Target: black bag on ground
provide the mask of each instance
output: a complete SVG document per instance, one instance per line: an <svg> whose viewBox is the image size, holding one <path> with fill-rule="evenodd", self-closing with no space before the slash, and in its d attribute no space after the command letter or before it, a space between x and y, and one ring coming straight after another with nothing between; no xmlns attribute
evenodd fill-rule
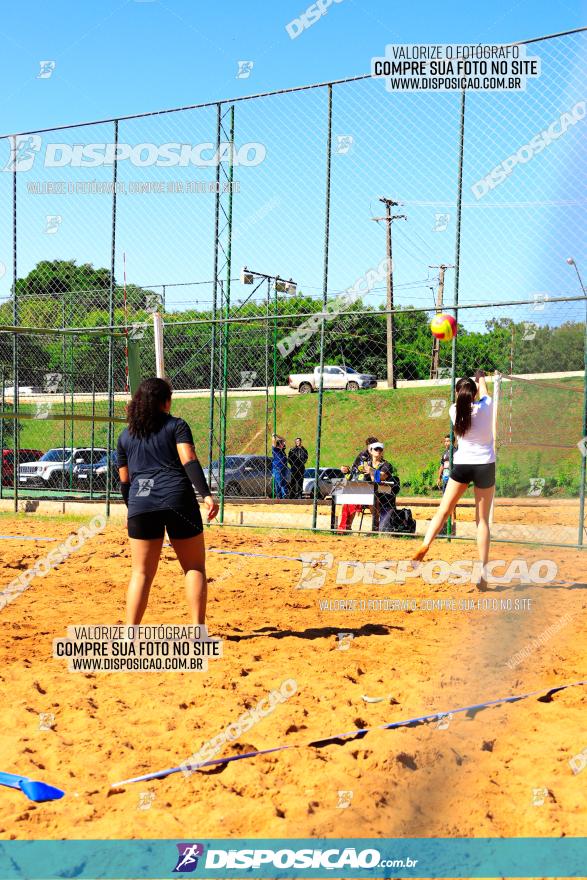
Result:
<svg viewBox="0 0 587 880"><path fill-rule="evenodd" d="M380 532L387 532L413 534L416 530L416 522L413 517L410 509L406 508L396 509L398 508L388 508L381 511L380 518Z"/></svg>
<svg viewBox="0 0 587 880"><path fill-rule="evenodd" d="M395 498L399 493L401 486L400 480L397 476L393 475L388 481L391 487L393 496L394 503L395 505Z"/></svg>

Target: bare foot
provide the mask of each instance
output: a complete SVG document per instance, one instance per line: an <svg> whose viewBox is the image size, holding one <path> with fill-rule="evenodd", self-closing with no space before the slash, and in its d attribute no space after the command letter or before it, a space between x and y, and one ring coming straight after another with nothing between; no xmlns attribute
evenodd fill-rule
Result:
<svg viewBox="0 0 587 880"><path fill-rule="evenodd" d="M426 545L422 544L413 556L412 561L418 562L423 560L429 549Z"/></svg>
<svg viewBox="0 0 587 880"><path fill-rule="evenodd" d="M481 577L476 586L479 591L486 591L488 590L488 586L487 581L484 577Z"/></svg>

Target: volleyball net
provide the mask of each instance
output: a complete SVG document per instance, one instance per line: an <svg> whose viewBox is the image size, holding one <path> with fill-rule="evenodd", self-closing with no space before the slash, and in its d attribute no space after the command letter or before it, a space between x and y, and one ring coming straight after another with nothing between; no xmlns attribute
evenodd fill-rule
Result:
<svg viewBox="0 0 587 880"><path fill-rule="evenodd" d="M524 303L465 306L458 311L459 331L454 344L441 344L436 352L428 326L434 309L400 309L393 311L397 388L390 388L379 367L387 352L386 314L357 303L331 318L332 313L296 314L291 299L278 299L278 306L214 322L199 319L188 321L180 314L128 308L119 325L111 327L0 328L0 349L6 354L0 374L0 447L19 462L19 469L7 468L2 487L3 498L24 497L118 498L116 474L95 480L66 468L48 486L22 478L36 455L72 448L85 465L94 463L114 449L132 387L142 378L160 373L169 379L174 391L173 412L191 424L197 449L215 492L224 499L223 521L265 526L277 517L281 526L330 528L329 497L370 435L385 442L385 458L391 462L402 486L398 504L412 507L416 520L428 520L440 497L440 461L450 429L449 408L457 378L485 368L490 392L495 394L497 473L494 532L504 539L577 544L584 470L582 448L586 374L580 369L555 370L556 366L579 367L585 351L584 299L576 297ZM299 435L308 453L301 496L276 501L272 470L272 434L283 436L289 450ZM370 373L353 374L354 364L374 364L375 387L351 388L333 385L343 373L345 383ZM458 537L474 537L471 489L457 514ZM315 366L323 363L323 388L309 393L300 392L300 375L316 384ZM19 397L15 400L12 367L16 349Z"/></svg>

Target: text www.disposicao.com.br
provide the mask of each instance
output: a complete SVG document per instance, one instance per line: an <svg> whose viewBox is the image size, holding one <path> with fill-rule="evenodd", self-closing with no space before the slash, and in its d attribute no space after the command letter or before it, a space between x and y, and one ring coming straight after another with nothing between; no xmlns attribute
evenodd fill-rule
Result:
<svg viewBox="0 0 587 880"><path fill-rule="evenodd" d="M118 658L98 657L96 658L70 658L70 667L71 671L90 672L113 671L199 671L203 670L202 657L160 657L150 658L146 657L140 658Z"/></svg>

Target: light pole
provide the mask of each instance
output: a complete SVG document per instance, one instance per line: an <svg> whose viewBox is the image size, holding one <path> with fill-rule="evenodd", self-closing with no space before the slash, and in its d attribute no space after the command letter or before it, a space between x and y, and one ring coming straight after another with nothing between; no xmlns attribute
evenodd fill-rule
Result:
<svg viewBox="0 0 587 880"><path fill-rule="evenodd" d="M566 259L566 263L574 267L584 296L587 296L587 292L575 260L571 257Z"/></svg>
<svg viewBox="0 0 587 880"><path fill-rule="evenodd" d="M436 305L436 314L441 312L443 305L444 282L445 270L455 268L454 265L441 264L437 266L429 266L429 268L439 268L439 280L438 295ZM437 337L433 337L433 343L431 364L430 377L431 380L438 378L440 341Z"/></svg>
<svg viewBox="0 0 587 880"><path fill-rule="evenodd" d="M582 432L583 436L580 445L582 454L580 474L579 529L578 542L579 546L583 546L584 541L585 525L585 498L587 475L587 292L577 265L573 257L569 257L566 261L569 266L574 266L581 289L586 299L586 316L584 350L584 390L583 411Z"/></svg>
<svg viewBox="0 0 587 880"><path fill-rule="evenodd" d="M387 384L389 389L395 389L397 384L395 369L395 335L393 278L392 247L392 221L402 219L407 221L407 216L403 214L392 215L391 208L402 204L397 201L382 196L379 200L385 205L386 213L384 217L371 218L377 222L386 222L386 255L388 268L387 281L387 297L386 304L387 314L386 318Z"/></svg>

